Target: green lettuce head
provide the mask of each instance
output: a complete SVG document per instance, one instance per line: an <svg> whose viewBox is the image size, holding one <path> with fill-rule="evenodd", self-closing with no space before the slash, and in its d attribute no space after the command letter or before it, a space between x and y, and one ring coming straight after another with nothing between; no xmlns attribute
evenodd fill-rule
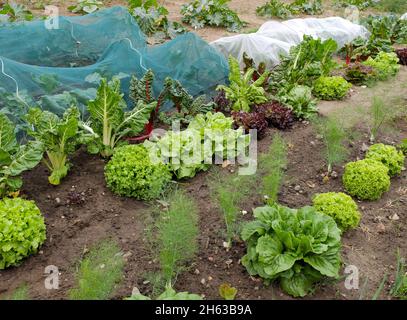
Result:
<svg viewBox="0 0 407 320"><path fill-rule="evenodd" d="M359 224L361 216L356 203L351 197L341 192L337 193L333 192L318 194L313 198L313 205L315 209L319 212L330 216L334 219L338 226L342 231L357 227Z"/></svg>
<svg viewBox="0 0 407 320"><path fill-rule="evenodd" d="M259 207L254 210L254 216L256 220L246 223L242 231L242 238L247 244L247 253L242 259L242 263L247 269L250 275L258 275L268 282L278 280L283 290L294 297L302 297L313 291L315 283L325 276L337 278L341 262L340 256L341 240L341 232L332 218L318 212L312 207L305 207L297 210L278 205Z"/></svg>
<svg viewBox="0 0 407 320"><path fill-rule="evenodd" d="M371 146L368 150L366 155L366 159L370 159L378 161L384 164L389 170L389 175L394 176L400 174L404 165L405 156L402 151L398 151L395 147L388 145L380 144L376 144Z"/></svg>
<svg viewBox="0 0 407 320"><path fill-rule="evenodd" d="M34 202L18 198L11 199L6 198L0 201L0 270L12 266L18 265L23 259L32 254L36 253L46 238L46 228L42 214Z"/></svg>
<svg viewBox="0 0 407 320"><path fill-rule="evenodd" d="M353 162L351 162L346 165L344 174L342 179L346 191L351 195L361 200L376 200L380 198L384 192L388 191L390 187L390 181L389 170L385 165L378 161L370 159L366 159Z"/></svg>

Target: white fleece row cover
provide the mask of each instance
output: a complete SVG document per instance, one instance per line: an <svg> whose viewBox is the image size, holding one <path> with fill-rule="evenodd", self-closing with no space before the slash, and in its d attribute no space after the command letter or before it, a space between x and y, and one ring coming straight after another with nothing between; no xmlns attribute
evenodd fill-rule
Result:
<svg viewBox="0 0 407 320"><path fill-rule="evenodd" d="M402 18L400 19L407 20L407 13L406 13L400 17Z"/></svg>
<svg viewBox="0 0 407 320"><path fill-rule="evenodd" d="M341 17L331 17L327 18L317 18L293 19L281 22L275 21L269 21L263 24L256 33L248 34L241 34L234 36L220 38L210 44L227 57L231 55L238 59L241 65L243 65L243 53L245 52L252 57L257 66L261 62L265 62L269 68L278 64L280 60L280 54L288 54L291 47L299 44L302 40L304 35L307 35L324 40L331 38L335 40L338 44L339 48L359 37L367 39L369 35L369 31L365 27L351 22Z"/></svg>

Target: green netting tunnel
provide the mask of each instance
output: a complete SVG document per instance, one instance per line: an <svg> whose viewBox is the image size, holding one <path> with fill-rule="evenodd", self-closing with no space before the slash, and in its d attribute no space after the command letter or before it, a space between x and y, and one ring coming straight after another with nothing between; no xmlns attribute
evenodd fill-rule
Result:
<svg viewBox="0 0 407 320"><path fill-rule="evenodd" d="M39 21L9 24L0 26L0 108L9 107L20 100L24 100L25 104L38 103L45 109L61 114L70 104L66 97L74 98L80 105L94 97L101 76L106 77L119 76L122 80L122 89L128 102L128 91L131 74L135 74L140 78L149 68L155 72L155 91L160 90L167 75L178 80L193 95L213 92L217 84L227 82L228 68L226 59L203 40L193 33L187 33L161 45L147 46L146 38L133 18L124 7L114 7L85 16L59 17L59 29L47 29L44 21Z"/></svg>

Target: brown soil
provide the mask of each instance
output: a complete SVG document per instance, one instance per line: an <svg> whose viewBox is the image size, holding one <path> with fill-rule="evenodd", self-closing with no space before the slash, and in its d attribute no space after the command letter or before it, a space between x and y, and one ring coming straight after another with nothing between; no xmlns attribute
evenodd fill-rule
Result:
<svg viewBox="0 0 407 320"><path fill-rule="evenodd" d="M35 200L45 217L47 228L47 239L39 254L28 258L18 267L0 271L0 295L11 293L23 283L28 284L30 297L34 299L67 299L67 291L75 284L74 277L75 264L87 249L102 239L110 237L119 243L124 253L128 253L124 279L114 298L121 298L130 295L135 285L145 294L151 289L149 284L144 284L146 273L156 270L156 262L151 260L150 251L145 238L144 222L150 214L150 208L148 204L131 199L117 197L106 188L103 175L104 161L81 151L72 159L73 166L69 175L59 187L53 187L47 183L47 171L42 165L24 175L23 197ZM396 249L400 248L402 256L407 255L405 236L407 225L407 174L404 170L402 175L392 179L391 190L377 202L358 202L363 216L360 227L344 234L342 255L344 264L358 266L360 274L360 290L346 290L343 281L322 285L310 299L358 299L365 292L362 298L371 298L386 272L390 274L382 298L388 298L387 289L393 279ZM277 285L265 287L259 279L251 278L238 262L245 252L244 243L236 243L228 253L222 246L224 225L219 209L210 200L206 173L202 173L181 185L195 199L200 210L199 254L188 271L180 275L176 283L176 289L203 294L208 298L219 299L218 286L226 281L238 289L238 299L291 299L278 289ZM290 130L282 133L290 146L287 176L279 201L293 208L311 204L312 195L319 192L342 191L341 176L343 168L335 168L339 177L324 184L321 175L324 171L324 163L321 153L321 144L310 124L298 123ZM320 108L322 113L328 113L339 108L352 108L356 106L367 106L375 94L383 95L386 100L390 97L407 98L407 68L404 68L396 79L379 85L372 89L357 88L351 97L341 102L322 102ZM265 1L257 0L250 2L238 0L230 4L242 14L242 18L251 23L249 27L258 26L264 21L251 13L256 5ZM56 265L61 273L59 290L46 290L44 286L44 268L49 265ZM407 123L399 123L398 130L381 136L380 140L387 143L397 142L407 137ZM349 146L351 151L349 161L364 156L361 147L363 142L367 143L368 137L364 134ZM213 40L226 34L223 29L205 28L197 32L207 40ZM251 209L261 204L260 194L247 203L245 208L249 213L244 219L250 219ZM273 129L259 143L259 152L267 150L271 140ZM177 18L179 5L187 1L169 1L165 4ZM78 204L68 203L73 192L80 194L79 198L84 198ZM390 220L389 216L397 213L399 220ZM295 186L300 186L300 192L295 190ZM200 283L203 278L207 279L205 284Z"/></svg>

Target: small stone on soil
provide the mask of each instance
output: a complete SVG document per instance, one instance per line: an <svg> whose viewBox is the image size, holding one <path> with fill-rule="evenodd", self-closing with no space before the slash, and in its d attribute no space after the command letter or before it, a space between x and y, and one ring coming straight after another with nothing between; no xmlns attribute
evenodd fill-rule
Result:
<svg viewBox="0 0 407 320"><path fill-rule="evenodd" d="M395 221L399 220L400 219L398 215L397 214L397 213L392 214L394 215L389 216L389 219Z"/></svg>
<svg viewBox="0 0 407 320"><path fill-rule="evenodd" d="M386 228L384 224L380 222L377 226L378 232L379 233L384 233L386 230Z"/></svg>

